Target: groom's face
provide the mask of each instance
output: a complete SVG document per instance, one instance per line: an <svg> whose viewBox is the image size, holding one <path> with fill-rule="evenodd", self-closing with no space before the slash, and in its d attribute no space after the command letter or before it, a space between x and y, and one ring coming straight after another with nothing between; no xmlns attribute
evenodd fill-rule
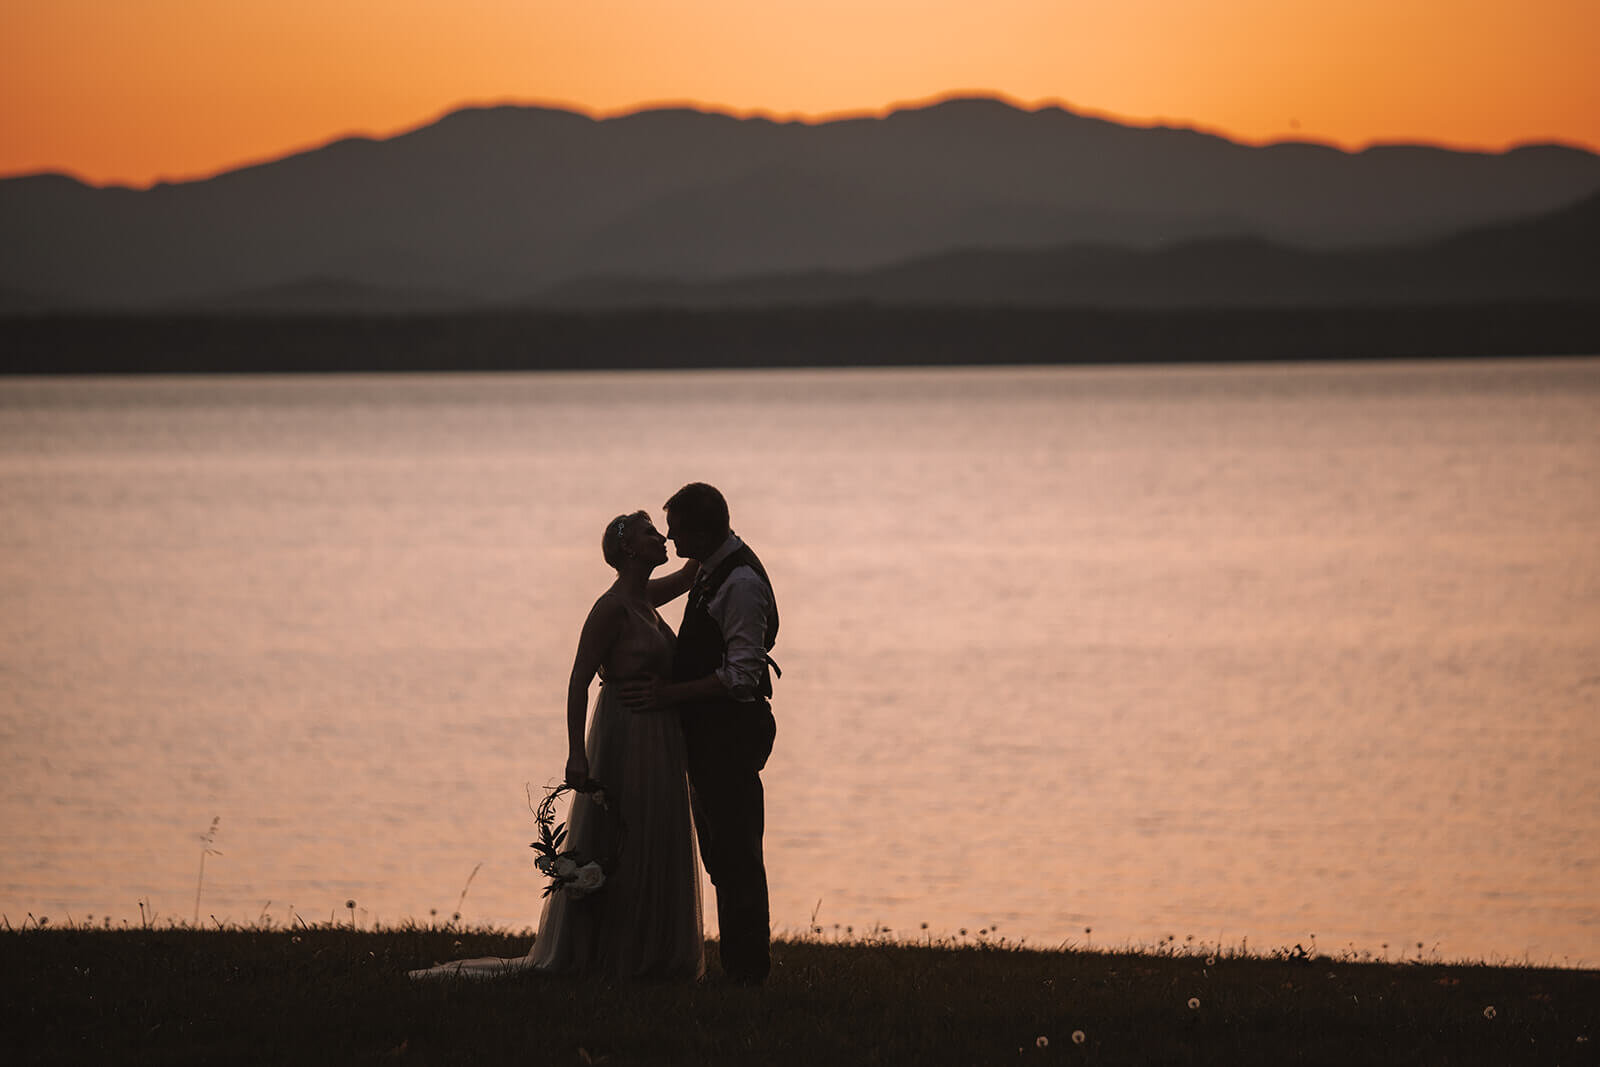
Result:
<svg viewBox="0 0 1600 1067"><path fill-rule="evenodd" d="M676 554L679 558L692 559L703 559L718 546L705 544L707 537L688 517L675 510L668 510L666 538L674 543Z"/></svg>

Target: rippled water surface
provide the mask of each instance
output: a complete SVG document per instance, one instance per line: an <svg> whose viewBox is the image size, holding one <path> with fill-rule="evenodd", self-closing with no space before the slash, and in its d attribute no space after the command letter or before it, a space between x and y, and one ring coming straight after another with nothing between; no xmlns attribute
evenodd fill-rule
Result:
<svg viewBox="0 0 1600 1067"><path fill-rule="evenodd" d="M610 579L597 546L607 518L660 503L685 480L716 482L774 577L783 613L778 745L766 776L774 922L783 929L886 926L906 935L985 929L1033 944L1154 942L1168 934L1263 949L1306 940L1392 954L1600 962L1600 360L1262 367L0 381L0 912L137 920L141 897L163 917L193 918L202 831L221 816L199 913L232 919L325 917L354 897L361 921L449 914L476 864L463 918L530 926L539 908L525 790L561 773L564 682L582 615Z"/></svg>

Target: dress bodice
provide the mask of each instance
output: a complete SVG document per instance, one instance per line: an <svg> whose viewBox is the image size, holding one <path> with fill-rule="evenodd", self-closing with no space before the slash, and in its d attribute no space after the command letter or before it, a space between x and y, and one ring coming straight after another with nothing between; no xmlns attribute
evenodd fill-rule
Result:
<svg viewBox="0 0 1600 1067"><path fill-rule="evenodd" d="M604 657L601 670L603 678L617 679L644 674L667 676L671 673L675 639L671 629L653 608L644 609L623 601L625 623Z"/></svg>

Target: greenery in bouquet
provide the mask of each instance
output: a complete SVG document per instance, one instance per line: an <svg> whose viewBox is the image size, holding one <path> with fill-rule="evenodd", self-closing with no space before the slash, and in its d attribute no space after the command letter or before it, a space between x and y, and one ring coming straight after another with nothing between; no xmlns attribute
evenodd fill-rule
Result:
<svg viewBox="0 0 1600 1067"><path fill-rule="evenodd" d="M534 810L539 837L530 845L536 852L535 866L550 880L542 895L546 897L558 891L567 892L572 898L580 898L602 889L613 863L574 848L567 848L568 823L556 823L556 803L566 793L582 794L603 811L610 812L610 807L605 788L597 781L591 779L577 788L565 782L548 789L542 801L534 809L529 791L529 808Z"/></svg>

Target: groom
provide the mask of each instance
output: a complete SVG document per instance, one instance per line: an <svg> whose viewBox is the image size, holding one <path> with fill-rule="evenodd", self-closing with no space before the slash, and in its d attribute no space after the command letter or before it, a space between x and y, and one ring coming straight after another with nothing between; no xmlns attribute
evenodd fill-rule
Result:
<svg viewBox="0 0 1600 1067"><path fill-rule="evenodd" d="M763 856L764 802L759 774L771 751L776 729L769 702L775 665L767 655L777 636L779 621L772 586L759 559L731 530L727 503L716 487L691 482L666 501L667 534L680 557L698 560L701 566L690 592L676 646L671 682L656 679L622 685L623 702L634 710L677 705L681 713L696 826L703 861L716 889L723 971L731 981L760 985L770 971L768 891Z"/></svg>

